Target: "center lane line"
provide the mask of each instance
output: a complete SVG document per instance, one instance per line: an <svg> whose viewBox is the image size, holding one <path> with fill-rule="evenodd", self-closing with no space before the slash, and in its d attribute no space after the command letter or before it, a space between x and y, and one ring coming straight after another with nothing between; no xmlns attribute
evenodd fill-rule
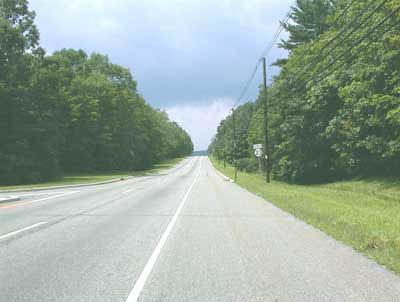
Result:
<svg viewBox="0 0 400 302"><path fill-rule="evenodd" d="M191 184L189 188L185 194L176 212L169 223L161 238L148 261L139 277L129 295L126 302L137 302L143 288L157 260L160 254L162 249L166 242L176 222L179 215L183 208L188 197L198 178L200 174L203 161L201 158L200 165L197 175Z"/></svg>

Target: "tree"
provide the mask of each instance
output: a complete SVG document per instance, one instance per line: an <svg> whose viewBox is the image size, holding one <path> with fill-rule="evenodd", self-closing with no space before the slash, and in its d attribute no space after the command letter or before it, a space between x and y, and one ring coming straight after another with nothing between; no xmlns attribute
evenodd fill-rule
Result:
<svg viewBox="0 0 400 302"><path fill-rule="evenodd" d="M296 0L295 4L292 9L289 15L289 20L292 22L282 23L285 30L289 33L289 37L287 41L281 40L280 46L285 49L290 51L302 45L312 42L319 36L329 29L328 17L335 12L336 4L336 0Z"/></svg>
<svg viewBox="0 0 400 302"><path fill-rule="evenodd" d="M62 49L47 57L39 45L39 33L33 22L35 14L28 9L27 1L20 0L0 1L0 179L0 184L15 184L40 182L55 179L66 172L106 171L120 169L136 170L146 168L162 160L192 154L193 144L188 134L175 123L170 121L166 113L152 108L136 91L137 84L129 70L121 66L111 63L106 55L95 53L89 55L82 50Z"/></svg>
<svg viewBox="0 0 400 302"><path fill-rule="evenodd" d="M0 182L4 183L43 180L52 175L57 168L57 163L52 156L53 150L49 145L39 139L44 135L42 123L46 123L41 117L36 105L29 96L32 76L35 67L39 66L44 54L42 49L38 47L39 33L34 23L35 12L29 11L27 1L23 0L6 1L2 0L0 4L0 112L0 162ZM48 156L53 163L49 165L39 165L39 159L43 156ZM43 106L39 107L44 110Z"/></svg>
<svg viewBox="0 0 400 302"><path fill-rule="evenodd" d="M291 14L292 22L288 27L289 37L285 44L290 52L279 73L268 90L270 139L272 152L274 178L295 183L323 182L357 176L370 176L385 175L400 176L400 113L400 79L399 75L400 65L400 18L398 0L387 1L380 9L380 4L365 0L355 1L350 0L336 1L306 0L298 1ZM264 93L261 89L255 103L256 107L248 130L246 143L250 145L262 139L262 99ZM221 144L223 136L219 127L213 145L214 153ZM359 20L365 20L362 27ZM239 114L237 124L241 123Z"/></svg>

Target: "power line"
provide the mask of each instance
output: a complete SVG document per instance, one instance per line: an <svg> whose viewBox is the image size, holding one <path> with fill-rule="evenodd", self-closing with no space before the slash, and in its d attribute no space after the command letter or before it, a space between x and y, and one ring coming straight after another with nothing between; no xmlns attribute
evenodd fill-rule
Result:
<svg viewBox="0 0 400 302"><path fill-rule="evenodd" d="M393 24L394 25L388 27L383 33L372 40L365 46L364 46L356 53L349 58L348 58L339 65L336 67L329 73L315 82L315 84L317 84L326 78L331 75L340 68L348 62L355 58L359 53L367 49L380 38L388 32L394 27L399 24L400 24L400 20ZM400 11L400 5L398 8L389 15L389 18L385 18L384 22L381 22L374 30L382 25L391 17L397 12ZM361 40L360 43L362 42Z"/></svg>
<svg viewBox="0 0 400 302"><path fill-rule="evenodd" d="M281 21L279 26L276 31L273 37L262 54L261 54L260 58L267 57L269 53L272 49L280 35L284 28L284 25L289 21L291 13L293 8L293 4L295 4L296 0L294 0L292 5L285 17L283 21ZM354 1L356 0L352 0Z"/></svg>
<svg viewBox="0 0 400 302"><path fill-rule="evenodd" d="M260 61L258 61L254 68L254 69L250 77L246 83L246 84L240 94L237 100L233 106L234 109L240 102L246 93L255 76L257 71L260 64Z"/></svg>
<svg viewBox="0 0 400 302"><path fill-rule="evenodd" d="M296 73L294 77L295 77L294 82L296 82L300 77L302 72L309 66L313 64L317 63L317 59L320 62L326 58L336 49L345 42L346 39L352 34L359 29L389 0L385 0L378 6L359 24L349 32L348 32L346 36L339 41L330 51L321 58L323 51L333 42L344 33L362 17L365 13L375 2L375 0L373 0L352 20L333 38L326 43L321 49L316 59L312 60L307 64L303 65L300 71ZM351 4L355 2L353 1Z"/></svg>
<svg viewBox="0 0 400 302"><path fill-rule="evenodd" d="M261 59L263 57L269 56L268 55L272 49L283 30L284 29L284 25L285 23L286 25L290 18L290 10L286 15L284 19L280 24L275 32L274 36L273 37L261 55ZM233 107L234 108L238 105L243 98L250 86L257 72L259 65L260 67L261 60L259 59L256 64L249 78L240 94L235 103ZM340 15L335 19L334 24L336 24L340 18L342 18L345 14L350 8L357 0L352 0L349 5L347 5ZM389 0L384 0L387 1Z"/></svg>
<svg viewBox="0 0 400 302"><path fill-rule="evenodd" d="M239 96L237 100L232 108L233 130L234 157L235 167L235 175L234 179L237 180L237 144L236 140L235 117L235 108L240 102L246 93L255 77L256 73L261 62L261 59L258 59L253 71L250 76ZM265 61L265 56L267 56L276 42L282 32L284 28L284 24L288 22L290 15L290 10L286 16L283 22L281 22L274 35L270 42L268 43L266 48L261 56Z"/></svg>
<svg viewBox="0 0 400 302"><path fill-rule="evenodd" d="M233 109L238 105L243 98L250 86L252 82L261 63L261 59L262 57L266 57L272 49L283 30L284 28L284 24L288 24L287 23L289 19L292 8L292 6L289 11L285 16L284 20L280 23L273 37L267 45L265 49L262 53L255 66L249 78L240 94L235 103L233 106Z"/></svg>
<svg viewBox="0 0 400 302"><path fill-rule="evenodd" d="M398 21L391 25L387 28L381 33L376 35L376 37L374 38L367 44L363 46L354 54L348 58L347 58L340 64L324 76L314 82L315 85L322 81L333 74L336 71L352 60L356 57L362 52L366 50L374 43L384 36L387 33L395 27L395 26L400 25L400 20L398 20ZM358 45L367 37L371 34L378 28L384 24L387 21L395 14L400 11L400 6L399 6L389 15L385 18L377 25L358 41ZM348 50L343 53L345 54L348 53ZM351 50L355 48L354 46ZM315 108L312 110L316 110ZM336 60L335 63L337 62Z"/></svg>
<svg viewBox="0 0 400 302"><path fill-rule="evenodd" d="M340 55L333 59L333 61L324 69L320 71L306 81L300 88L302 88L308 84L309 82L314 80L322 73L335 64L342 58L351 51L362 42L377 29L383 25L387 21L396 13L400 10L400 5L399 7L390 13L387 17L382 20L374 27L358 40L354 43L346 50Z"/></svg>
<svg viewBox="0 0 400 302"><path fill-rule="evenodd" d="M358 1L359 0L354 0L350 2L348 6L344 8L342 12L334 21L332 26L337 26L340 19L344 17L347 12L356 1ZM296 82L299 77L299 76L304 69L310 65L310 63L304 65L303 66L300 71L298 71L293 77L293 79L294 77ZM306 53L310 51L311 47L311 45L305 50L304 50L302 55L301 60L302 61ZM324 35L320 34L316 39L313 44L317 43L322 37ZM328 42L328 44L334 41L337 37L335 37L335 38ZM375 1L373 0L372 0L371 4ZM321 51L319 55L321 55L322 51ZM325 48L327 46L326 44Z"/></svg>
<svg viewBox="0 0 400 302"><path fill-rule="evenodd" d="M333 21L333 26L339 25L338 24L337 22L343 17L356 1L360 1L358 0L352 0L343 10L341 14Z"/></svg>
<svg viewBox="0 0 400 302"><path fill-rule="evenodd" d="M369 5L368 5L362 10L360 14L358 14L356 18L355 18L346 26L333 38L326 43L322 48L319 55L322 55L323 51L332 43L344 33L346 32L348 28L355 24L358 19L362 17L365 13L375 2L375 0L372 0ZM387 2L389 0L384 0L381 4L381 5L374 9L371 15L369 16L371 16ZM358 25L358 29L359 28L370 18L367 17L362 23ZM341 40L342 41L348 37L354 32L349 32L346 37Z"/></svg>
<svg viewBox="0 0 400 302"><path fill-rule="evenodd" d="M368 32L349 48L345 51L323 70L304 83L301 87L297 88L302 88L308 84L308 82L315 80L317 76L326 71L333 65L339 61L345 55L350 52L361 43L376 30L388 21L392 17L398 12L400 11L400 5L395 10L391 12L388 16L383 19L375 26L370 30ZM384 30L383 33L379 34L369 42L369 43L362 47L354 54L350 57L345 59L342 63L337 66L327 74L316 81L314 81L314 84L317 84L325 79L331 75L340 68L353 59L362 52L369 48L371 45L377 41L387 33L394 27L400 24L400 20ZM277 96L275 94L273 97Z"/></svg>
<svg viewBox="0 0 400 302"><path fill-rule="evenodd" d="M325 58L327 57L339 46L348 38L355 32L363 26L368 20L372 18L374 14L386 4L389 0L385 0L371 12L359 25L349 32L347 33L345 37L340 40L337 45L330 50L321 60L321 61ZM339 36L342 34L340 33L337 35ZM371 4L375 3L374 2L373 0ZM368 8L371 6L369 5L367 8Z"/></svg>
<svg viewBox="0 0 400 302"><path fill-rule="evenodd" d="M261 57L263 57L267 56L276 42L283 30L284 29L283 24L286 24L289 18L289 12L282 23L281 21L280 24L275 33L273 37L267 45L266 49L262 53ZM234 108L238 105L243 98L250 86L254 78L261 63L261 59L259 59L256 64L249 78L240 94L235 103L233 107Z"/></svg>
<svg viewBox="0 0 400 302"><path fill-rule="evenodd" d="M280 22L280 26L277 29L273 37L269 43L266 48L263 52L260 57L266 57L272 49L276 42L282 32L284 28L284 23L285 25L288 21L290 17L290 13L288 13L285 18L284 21Z"/></svg>
<svg viewBox="0 0 400 302"><path fill-rule="evenodd" d="M372 44L379 40L379 38L380 38L387 33L393 28L398 25L400 25L400 21L399 19L396 23L388 27L381 35L377 35L377 37L376 37L367 44L360 49L359 50L359 51L350 57L348 58L326 75L322 78L315 82L315 84L317 84L323 80L331 75L340 68L359 55L359 53L364 51L369 48ZM298 115L296 114L293 114L288 116L296 117ZM314 107L313 110L316 110ZM298 109L295 110L298 111Z"/></svg>

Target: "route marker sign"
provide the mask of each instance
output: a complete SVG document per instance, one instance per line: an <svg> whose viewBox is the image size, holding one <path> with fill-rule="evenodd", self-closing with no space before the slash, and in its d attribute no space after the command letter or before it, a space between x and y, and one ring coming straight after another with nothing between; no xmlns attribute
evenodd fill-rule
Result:
<svg viewBox="0 0 400 302"><path fill-rule="evenodd" d="M261 157L263 153L262 150L263 149L256 149L254 153L256 157Z"/></svg>
<svg viewBox="0 0 400 302"><path fill-rule="evenodd" d="M262 144L254 144L253 147L254 150L258 149L262 149Z"/></svg>

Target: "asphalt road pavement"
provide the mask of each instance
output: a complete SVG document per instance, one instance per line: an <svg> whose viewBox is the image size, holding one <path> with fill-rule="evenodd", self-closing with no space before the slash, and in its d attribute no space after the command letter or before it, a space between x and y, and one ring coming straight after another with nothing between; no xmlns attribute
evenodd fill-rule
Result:
<svg viewBox="0 0 400 302"><path fill-rule="evenodd" d="M207 157L191 157L169 170L153 176L138 177L125 181L89 187L69 188L18 193L20 201L0 204L0 302L89 301L119 301L123 302L146 301L312 301L400 302L400 280L398 276L346 246L221 177L212 167Z"/></svg>

